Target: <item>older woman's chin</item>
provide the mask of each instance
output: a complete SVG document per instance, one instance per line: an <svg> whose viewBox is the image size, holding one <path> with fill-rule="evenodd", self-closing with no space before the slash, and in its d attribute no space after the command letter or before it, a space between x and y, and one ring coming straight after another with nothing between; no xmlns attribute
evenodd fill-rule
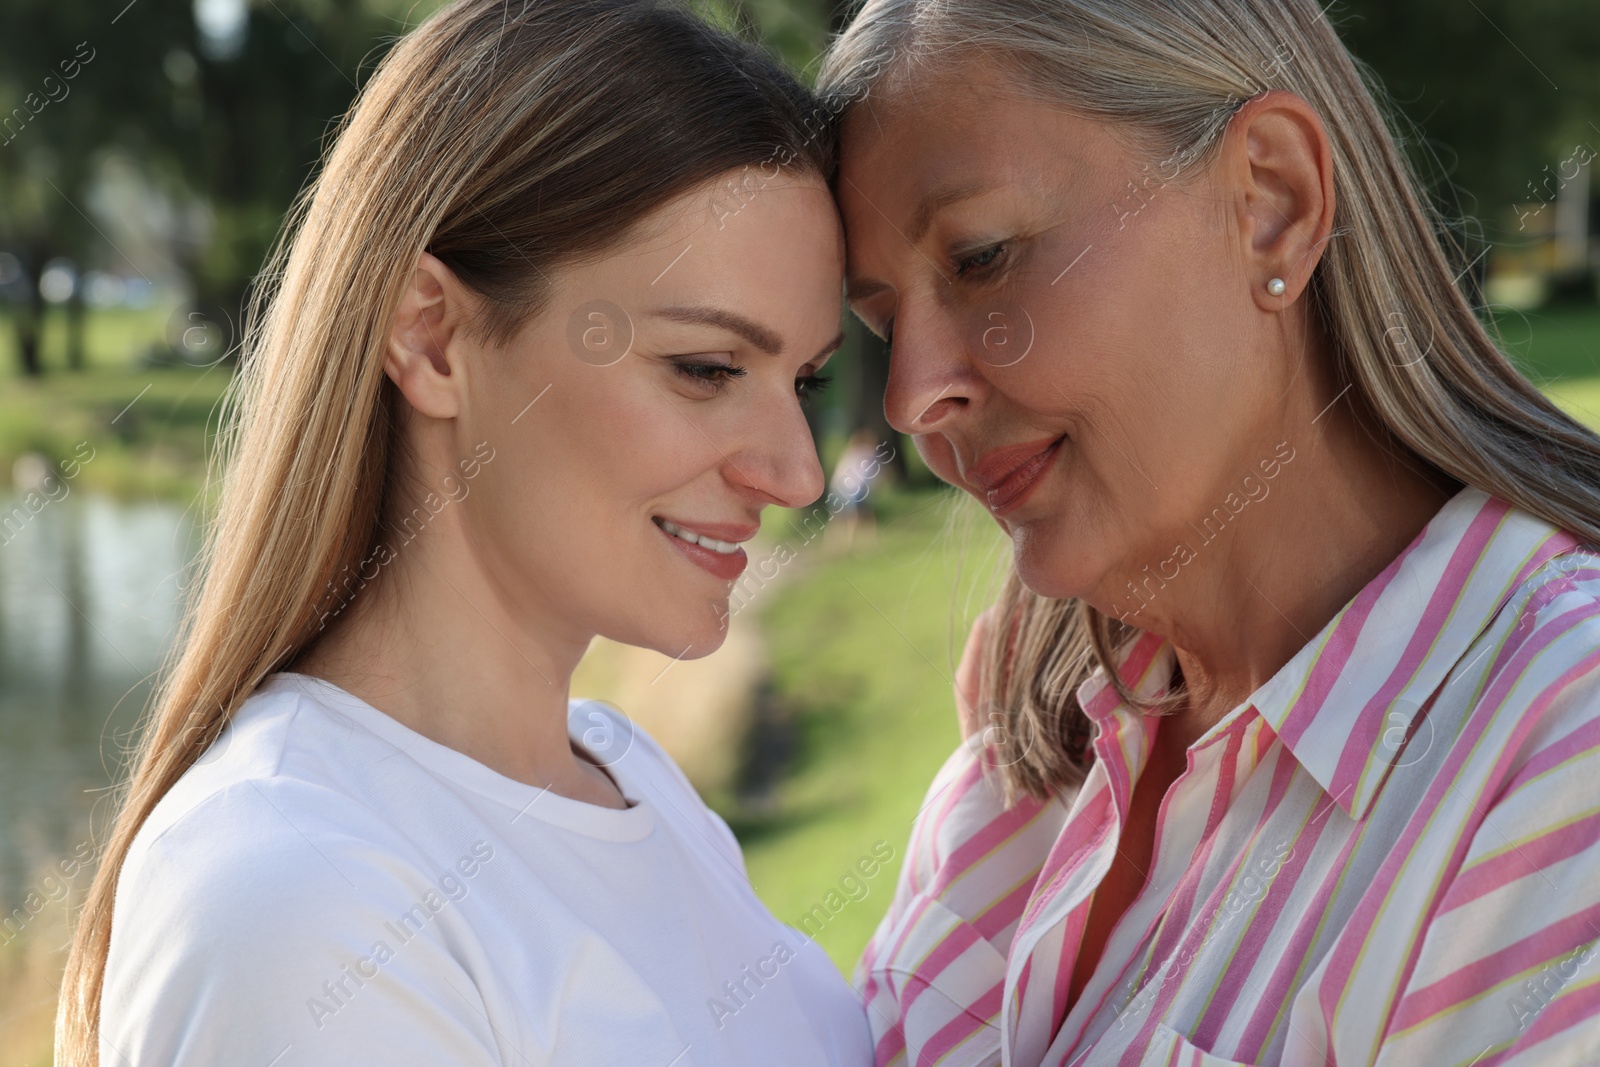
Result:
<svg viewBox="0 0 1600 1067"><path fill-rule="evenodd" d="M1031 591L1041 596L1056 599L1090 597L1103 573L1103 568L1094 567L1093 554L1071 544L1071 539L1059 536L1059 532L1041 528L1041 524L1036 523L1012 528L1011 533L1014 564L1019 580Z"/></svg>

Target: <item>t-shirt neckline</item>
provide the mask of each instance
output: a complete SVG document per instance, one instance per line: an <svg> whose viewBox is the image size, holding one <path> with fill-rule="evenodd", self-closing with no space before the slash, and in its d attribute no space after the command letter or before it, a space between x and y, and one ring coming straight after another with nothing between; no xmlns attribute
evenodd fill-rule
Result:
<svg viewBox="0 0 1600 1067"><path fill-rule="evenodd" d="M637 841L649 836L655 825L654 808L642 796L618 761L603 764L587 750L569 717L568 734L572 744L613 777L630 806L621 810L579 801L509 777L457 750L433 741L326 679L287 670L271 676L262 684L262 691L277 682L291 686L327 710L345 716L404 753L429 772L461 788L474 792L510 810L508 833L528 819L598 839L619 842ZM577 706L592 709L590 700Z"/></svg>

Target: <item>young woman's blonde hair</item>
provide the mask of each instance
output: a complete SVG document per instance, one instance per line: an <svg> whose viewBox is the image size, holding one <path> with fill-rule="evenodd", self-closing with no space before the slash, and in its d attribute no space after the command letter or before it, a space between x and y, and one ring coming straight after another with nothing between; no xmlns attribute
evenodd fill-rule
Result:
<svg viewBox="0 0 1600 1067"><path fill-rule="evenodd" d="M346 596L342 577L357 571L396 510L401 464L396 392L383 372L387 338L401 293L423 250L438 257L483 300L480 335L502 343L543 306L558 268L605 253L669 200L732 173L829 172L831 141L807 91L765 54L706 25L683 8L652 0L456 0L400 41L385 58L351 110L320 174L296 203L254 303L237 394L232 446L185 628L143 727L132 772L73 939L57 1015L56 1062L65 1067L97 1064L101 990L112 931L115 887L130 844L156 804L207 749L262 679L305 651Z"/></svg>
<svg viewBox="0 0 1600 1067"><path fill-rule="evenodd" d="M1458 271L1444 248L1453 242L1400 151L1361 68L1344 47L1317 0L869 0L824 60L817 89L838 117L888 79L913 84L920 68L980 58L1012 74L1018 92L1108 125L1155 167L1156 180L1181 180L1203 167L1237 106L1268 89L1292 91L1317 109L1331 141L1337 202L1333 233L1305 295L1359 419L1400 453L1458 483L1478 488L1588 540L1600 543L1600 439L1558 409L1511 364L1487 332L1457 283ZM1046 599L1024 588L1013 570L1005 580L985 639L981 709L1003 727L990 733L1007 795L1047 796L1080 782L1092 758L1091 729L1074 692L1095 669L1104 668L1126 698L1132 696L1111 667L1115 651L1132 633L1130 626L1079 601Z"/></svg>

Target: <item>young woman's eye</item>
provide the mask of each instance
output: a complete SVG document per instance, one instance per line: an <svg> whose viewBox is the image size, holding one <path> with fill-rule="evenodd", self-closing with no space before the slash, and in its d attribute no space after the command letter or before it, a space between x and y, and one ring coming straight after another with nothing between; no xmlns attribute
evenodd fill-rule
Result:
<svg viewBox="0 0 1600 1067"><path fill-rule="evenodd" d="M712 391L718 391L730 381L740 379L747 373L744 368L728 364L697 362L680 362L674 364L677 374L698 386L709 386Z"/></svg>
<svg viewBox="0 0 1600 1067"><path fill-rule="evenodd" d="M798 377L796 381L796 392L802 401L808 400L822 393L832 381L832 377L815 374Z"/></svg>
<svg viewBox="0 0 1600 1067"><path fill-rule="evenodd" d="M993 266L1003 255L1005 251L1005 245L994 245L967 256L958 258L956 272L957 277L967 277L974 273L982 273L987 269Z"/></svg>

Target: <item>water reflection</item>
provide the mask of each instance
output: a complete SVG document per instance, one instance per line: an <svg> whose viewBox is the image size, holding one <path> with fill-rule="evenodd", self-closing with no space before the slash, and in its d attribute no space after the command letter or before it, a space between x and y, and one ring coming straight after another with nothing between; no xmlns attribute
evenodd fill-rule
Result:
<svg viewBox="0 0 1600 1067"><path fill-rule="evenodd" d="M179 619L183 571L196 547L194 525L179 506L160 503L128 503L75 491L0 533L0 696L0 921L13 914L61 859L71 859L89 837L91 810L121 769L130 734L148 695L148 677L160 664ZM16 498L0 496L0 518L27 514L13 510ZM101 832L110 809L102 803L95 814ZM87 871L79 873L74 890L85 888ZM17 935L0 930L0 943Z"/></svg>

